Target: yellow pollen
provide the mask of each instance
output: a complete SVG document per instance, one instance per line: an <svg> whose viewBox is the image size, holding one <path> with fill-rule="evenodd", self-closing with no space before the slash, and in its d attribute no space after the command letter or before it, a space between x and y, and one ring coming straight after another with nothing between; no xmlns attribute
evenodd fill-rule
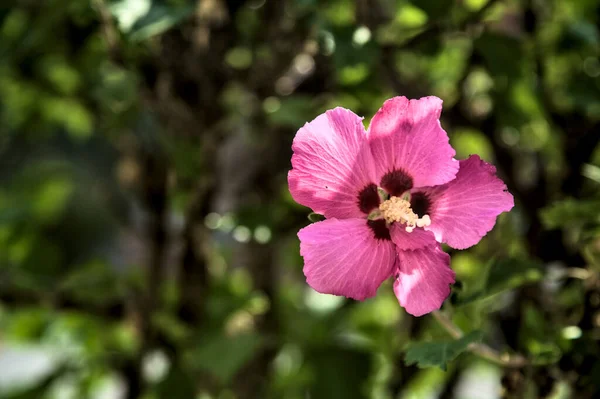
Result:
<svg viewBox="0 0 600 399"><path fill-rule="evenodd" d="M429 215L425 215L421 218L416 214L413 211L408 201L399 197L392 196L392 197L380 204L379 208L385 221L388 223L398 222L402 224L406 224L405 228L407 232L412 232L415 227L423 227L428 226L432 223Z"/></svg>

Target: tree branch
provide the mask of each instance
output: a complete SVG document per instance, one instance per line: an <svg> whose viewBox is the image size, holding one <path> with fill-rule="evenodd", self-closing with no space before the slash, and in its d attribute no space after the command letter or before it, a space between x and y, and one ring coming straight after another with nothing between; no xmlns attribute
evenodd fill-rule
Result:
<svg viewBox="0 0 600 399"><path fill-rule="evenodd" d="M516 354L510 355L506 353L502 354L485 344L481 343L473 343L468 346L469 351L478 356L489 361L504 367L511 368L519 368L524 367L530 363L522 354ZM460 328L453 323L449 317L440 311L435 311L431 313L436 320L453 338L458 339L462 338L464 334Z"/></svg>

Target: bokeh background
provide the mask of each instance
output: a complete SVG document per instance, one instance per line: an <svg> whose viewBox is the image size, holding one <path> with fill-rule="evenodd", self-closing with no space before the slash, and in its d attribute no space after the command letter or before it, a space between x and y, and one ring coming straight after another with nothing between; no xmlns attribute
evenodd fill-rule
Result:
<svg viewBox="0 0 600 399"><path fill-rule="evenodd" d="M293 399L414 398L600 398L600 31L600 0L3 0L0 5L0 397L15 399L186 399L285 398ZM305 283L296 232L309 223L310 210L293 202L287 188L292 139L298 128L329 108L343 105L369 120L385 100L397 94L415 98L433 94L445 100L442 121L460 160L475 152L496 165L517 204L475 248L450 252L458 281L444 307L442 323L430 315L415 319L399 308L388 281L374 298L360 302L315 293ZM495 356L465 350L470 339L480 340Z"/></svg>

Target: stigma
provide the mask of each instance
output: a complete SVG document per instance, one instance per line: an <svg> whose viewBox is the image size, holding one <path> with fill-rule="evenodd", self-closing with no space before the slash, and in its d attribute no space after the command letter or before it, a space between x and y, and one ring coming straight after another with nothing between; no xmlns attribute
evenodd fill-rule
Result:
<svg viewBox="0 0 600 399"><path fill-rule="evenodd" d="M393 196L379 205L379 209L386 222L390 224L396 222L403 224L406 224L405 230L410 233L417 227L423 227L428 226L432 223L429 215L424 215L420 217L411 209L410 202L400 197Z"/></svg>

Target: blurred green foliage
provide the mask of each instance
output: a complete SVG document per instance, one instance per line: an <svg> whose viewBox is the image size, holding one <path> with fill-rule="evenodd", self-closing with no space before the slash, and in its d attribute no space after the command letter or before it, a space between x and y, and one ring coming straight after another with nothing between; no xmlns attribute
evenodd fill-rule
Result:
<svg viewBox="0 0 600 399"><path fill-rule="evenodd" d="M5 0L0 6L0 398L91 398L196 399L271 398L592 398L600 396L600 115L600 2L596 0L330 0ZM451 254L457 282L443 312L460 334L452 336L430 316L412 318L400 308L387 281L377 296L362 303L315 293L305 284L296 231L318 217L292 200L286 182L293 136L298 128L327 109L342 105L365 117L366 125L385 99L396 95L415 97L435 94L444 100L442 122L460 159L476 152L494 164L516 198L516 205L476 247ZM475 350L477 341L494 352L492 359ZM517 366L509 364L517 355L526 360Z"/></svg>

